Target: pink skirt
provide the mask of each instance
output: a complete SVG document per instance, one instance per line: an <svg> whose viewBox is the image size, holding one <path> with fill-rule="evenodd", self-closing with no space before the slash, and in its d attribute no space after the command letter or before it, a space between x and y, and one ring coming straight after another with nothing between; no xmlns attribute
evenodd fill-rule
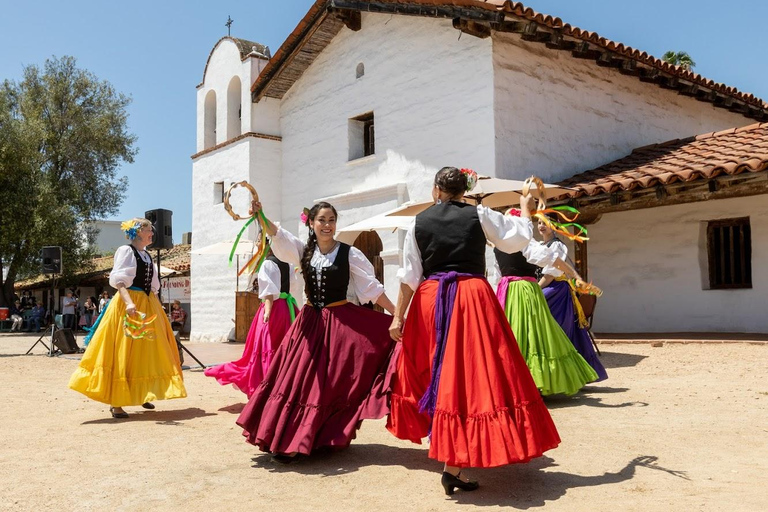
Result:
<svg viewBox="0 0 768 512"><path fill-rule="evenodd" d="M348 304L320 309L304 306L276 353L264 380L252 396L237 420L248 442L267 452L309 454L315 449L323 446L342 448L350 444L363 419L380 419L389 413L388 398L399 346L389 336L390 316L360 306Z"/></svg>
<svg viewBox="0 0 768 512"><path fill-rule="evenodd" d="M250 397L263 380L267 372L273 357L291 324L289 307L285 299L276 299L273 304L269 322L263 323L264 303L260 306L253 320L247 336L242 357L238 360L228 363L207 368L204 372L206 376L214 377L221 385L231 384Z"/></svg>

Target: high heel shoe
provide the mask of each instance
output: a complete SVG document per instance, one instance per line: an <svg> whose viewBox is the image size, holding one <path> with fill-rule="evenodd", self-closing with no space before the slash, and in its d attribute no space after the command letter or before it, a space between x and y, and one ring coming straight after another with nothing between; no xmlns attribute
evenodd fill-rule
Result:
<svg viewBox="0 0 768 512"><path fill-rule="evenodd" d="M459 478L460 473L456 476L444 471L442 474L441 483L445 491L446 495L453 495L456 488L466 491L473 491L479 488L479 483L476 481L471 481L465 482Z"/></svg>
<svg viewBox="0 0 768 512"><path fill-rule="evenodd" d="M129 417L129 415L125 412L115 412L114 407L110 407L110 412L113 418L120 419L124 419Z"/></svg>

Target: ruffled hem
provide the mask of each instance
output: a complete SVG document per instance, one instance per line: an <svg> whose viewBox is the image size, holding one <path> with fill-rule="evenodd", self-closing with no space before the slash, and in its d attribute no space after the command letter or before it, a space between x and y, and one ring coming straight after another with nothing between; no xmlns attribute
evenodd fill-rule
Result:
<svg viewBox="0 0 768 512"><path fill-rule="evenodd" d="M501 407L489 412L468 415L437 409L433 419L429 457L455 467L494 467L517 463L524 463L559 445L560 438L543 401L539 398L533 401L517 404L511 407ZM386 428L398 438L421 444L421 439L428 434L429 417L418 412L418 404L413 400L392 394L392 411Z"/></svg>
<svg viewBox="0 0 768 512"><path fill-rule="evenodd" d="M556 358L552 358L536 353L531 353L527 355L526 363L536 384L542 395L548 395L559 394L572 395L576 393L586 384L598 380L598 374L576 350Z"/></svg>
<svg viewBox="0 0 768 512"><path fill-rule="evenodd" d="M116 407L140 405L147 402L179 398L187 397L182 375L148 377L137 379L113 379L109 370L105 368L97 368L90 371L79 366L70 379L69 388L79 392L91 399Z"/></svg>

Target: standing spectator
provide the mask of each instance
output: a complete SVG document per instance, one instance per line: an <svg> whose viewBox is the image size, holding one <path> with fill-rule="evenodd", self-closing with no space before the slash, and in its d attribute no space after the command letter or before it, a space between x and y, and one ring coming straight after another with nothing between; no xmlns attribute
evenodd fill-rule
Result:
<svg viewBox="0 0 768 512"><path fill-rule="evenodd" d="M94 319L94 314L97 308L95 304L95 299L91 297L88 297L83 305L83 315L85 319L84 327L91 327Z"/></svg>
<svg viewBox="0 0 768 512"><path fill-rule="evenodd" d="M98 313L101 314L103 310L106 306L107 304L110 300L109 294L107 291L103 291L101 295L101 297L98 304Z"/></svg>
<svg viewBox="0 0 768 512"><path fill-rule="evenodd" d="M20 332L23 323L22 308L20 300L16 300L13 306L10 307L10 317L13 322L11 327L10 332L16 331Z"/></svg>
<svg viewBox="0 0 768 512"><path fill-rule="evenodd" d="M66 292L66 296L63 300L62 318L63 328L75 329L76 322L75 317L75 310L78 300L73 296L73 292L71 290Z"/></svg>
<svg viewBox="0 0 768 512"><path fill-rule="evenodd" d="M182 308L179 300L174 300L172 304L171 311L171 322L172 330L177 331L182 331L187 319L187 315L186 311Z"/></svg>
<svg viewBox="0 0 768 512"><path fill-rule="evenodd" d="M32 329L33 322L36 328L36 332L40 332L41 328L41 324L45 322L45 308L39 304L35 304L32 309L32 313L28 321L28 325L27 330L31 331Z"/></svg>

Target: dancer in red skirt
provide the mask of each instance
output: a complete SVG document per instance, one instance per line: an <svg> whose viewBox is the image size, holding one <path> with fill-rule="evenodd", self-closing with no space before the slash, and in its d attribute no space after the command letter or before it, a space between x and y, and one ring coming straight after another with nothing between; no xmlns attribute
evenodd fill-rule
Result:
<svg viewBox="0 0 768 512"><path fill-rule="evenodd" d="M337 212L333 206L323 202L313 206L307 217L310 235L306 244L285 230L267 221L267 232L272 238L272 249L279 259L302 269L308 303L303 307L275 353L268 372L237 420L248 442L274 454L273 460L284 463L291 462L296 454L310 454L315 448L330 447L342 448L349 445L363 420L383 418L389 411L387 399L394 368L394 351L396 347L389 335L391 316L347 302L347 292L350 282L361 303L374 302L392 314L394 306L384 293L384 287L376 280L373 266L358 249L335 240ZM260 202L253 203L253 214L261 210Z"/></svg>
<svg viewBox="0 0 768 512"><path fill-rule="evenodd" d="M399 438L418 443L431 433L429 456L445 463L442 481L446 494L453 494L454 489L475 490L479 485L461 476L461 467L492 467L527 461L559 445L560 437L524 361L513 334L493 291L485 277L485 251L487 239L502 251L515 252L527 246L532 235L530 216L533 200L530 195L522 199L523 218L513 218L480 206L475 207L461 201L469 188L474 172L445 167L436 174L433 194L436 204L417 216L406 237L399 299L390 331L393 337L402 341L402 352L392 393L391 414L386 427ZM407 321L402 320L410 303Z"/></svg>

